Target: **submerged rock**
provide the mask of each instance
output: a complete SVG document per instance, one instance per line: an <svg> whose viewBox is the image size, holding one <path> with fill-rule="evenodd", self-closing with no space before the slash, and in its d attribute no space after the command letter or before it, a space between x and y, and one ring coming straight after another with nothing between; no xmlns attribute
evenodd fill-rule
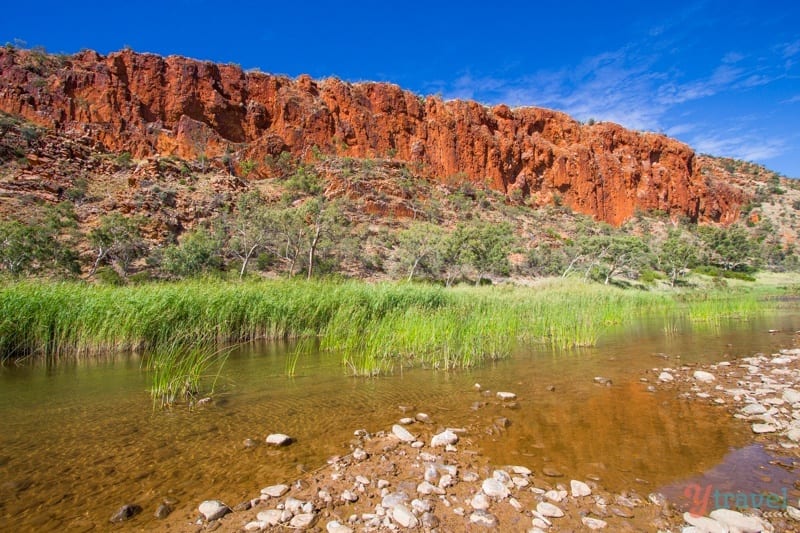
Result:
<svg viewBox="0 0 800 533"><path fill-rule="evenodd" d="M274 446L286 446L292 443L293 439L289 436L284 434L277 433L275 434L271 434L266 437L266 444Z"/></svg>
<svg viewBox="0 0 800 533"><path fill-rule="evenodd" d="M539 502L536 509L538 513L545 517L552 518L558 518L564 516L564 512L558 507L550 503L546 502Z"/></svg>
<svg viewBox="0 0 800 533"><path fill-rule="evenodd" d="M571 480L570 485L572 497L583 497L591 495L592 492L590 487L585 483L581 481L575 480Z"/></svg>
<svg viewBox="0 0 800 533"><path fill-rule="evenodd" d="M495 478L488 478L483 481L482 486L483 493L488 497L500 500L505 498L510 494L506 486Z"/></svg>
<svg viewBox="0 0 800 533"><path fill-rule="evenodd" d="M112 516L109 521L113 523L118 523L123 522L129 520L138 514L142 511L142 507L136 504L125 504L120 508Z"/></svg>
<svg viewBox="0 0 800 533"><path fill-rule="evenodd" d="M278 498L284 495L289 489L288 485L283 484L279 484L266 487L261 489L261 494L273 498Z"/></svg>
<svg viewBox="0 0 800 533"><path fill-rule="evenodd" d="M603 520L595 518L589 517L583 517L582 522L586 527L592 530L598 530L607 527L607 523Z"/></svg>
<svg viewBox="0 0 800 533"><path fill-rule="evenodd" d="M517 397L515 393L509 392L502 392L502 391L496 393L496 397L502 401L508 401L515 400Z"/></svg>
<svg viewBox="0 0 800 533"><path fill-rule="evenodd" d="M165 502L160 504L156 510L154 514L155 518L159 519L163 519L170 515L173 510L172 506Z"/></svg>

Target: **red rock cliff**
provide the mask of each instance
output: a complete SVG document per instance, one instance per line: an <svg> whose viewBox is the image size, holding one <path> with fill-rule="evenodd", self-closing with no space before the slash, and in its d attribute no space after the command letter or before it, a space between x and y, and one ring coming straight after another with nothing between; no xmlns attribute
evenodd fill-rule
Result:
<svg viewBox="0 0 800 533"><path fill-rule="evenodd" d="M346 83L336 79L315 81L305 76L293 79L259 73L245 73L237 66L122 51L104 57L89 51L66 57L45 55L34 51L0 50L0 109L65 133L88 135L110 150L129 151L136 156L173 153L185 158L217 155L232 149L257 162L286 150L304 157L315 147L325 153L356 157L392 157L412 163L421 173L432 177L482 181L513 196L533 196L538 203L559 200L573 209L619 225L638 209L658 209L698 221L735 221L743 198L736 190L706 180L696 168L694 152L688 146L662 135L632 132L610 122L584 126L562 113L533 107L514 109L501 105L490 108L471 101L444 101L435 97L424 98L386 83Z"/></svg>

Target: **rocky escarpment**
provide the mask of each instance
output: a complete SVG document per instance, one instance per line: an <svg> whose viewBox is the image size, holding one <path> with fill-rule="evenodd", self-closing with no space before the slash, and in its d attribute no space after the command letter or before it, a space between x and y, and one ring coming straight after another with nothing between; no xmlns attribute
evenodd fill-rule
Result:
<svg viewBox="0 0 800 533"><path fill-rule="evenodd" d="M174 154L188 159L229 154L233 165L244 162L256 169L250 176L270 176L269 161L285 151L304 158L319 152L346 157L390 157L414 165L420 175L441 179L478 181L532 204L559 203L618 225L639 209L656 209L700 221L731 222L738 218L740 205L745 201L741 191L710 180L698 171L693 149L663 135L633 132L611 123L582 125L563 113L537 108L486 107L471 101L445 101L437 97L422 97L385 83L348 83L335 79L316 81L304 75L296 79L243 71L237 66L216 64L172 56L167 58L125 50L105 57L89 50L69 57L6 48L0 51L0 109L64 133L88 137L110 150L131 152L134 156Z"/></svg>

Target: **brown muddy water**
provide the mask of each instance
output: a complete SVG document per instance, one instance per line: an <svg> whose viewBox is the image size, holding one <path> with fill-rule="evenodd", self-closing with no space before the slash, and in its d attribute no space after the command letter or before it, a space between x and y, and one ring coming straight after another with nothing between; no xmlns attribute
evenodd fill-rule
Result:
<svg viewBox="0 0 800 533"><path fill-rule="evenodd" d="M560 353L539 347L520 348L513 358L469 371L450 372L416 369L374 379L350 378L334 354L318 354L300 359L294 379L285 376L287 345L254 344L237 349L225 363L213 405L192 411L185 407L162 411L152 407L146 374L135 357L121 355L105 360L1 368L0 378L0 531L52 530L179 529L196 517L197 504L213 497L232 505L258 495L260 487L297 478L300 472L321 467L329 456L346 453L354 430L380 431L403 417L398 405L412 405L444 425L476 428L467 444L481 450L496 464L523 464L539 472L546 466L578 479L597 476L608 490L634 490L644 493L710 475L734 488L739 481L761 480L768 455L752 448L747 428L719 409L682 400L667 392L649 393L640 379L650 368L726 360L794 345L800 314L793 312L767 318L726 322L720 326L683 322L665 330L661 321L643 322L602 337L595 348ZM476 382L485 389L514 391L519 397L518 409L505 409L473 389ZM133 501L145 511L127 524L112 525L107 521L117 508ZM277 451L262 444L266 434L276 432L290 434L297 442ZM177 501L176 510L165 522L156 521L152 513L165 498ZM502 433L486 431L498 416L507 417L512 424ZM595 376L612 379L612 386L597 385ZM260 444L248 450L242 443L250 437ZM785 480L770 478L771 490Z"/></svg>

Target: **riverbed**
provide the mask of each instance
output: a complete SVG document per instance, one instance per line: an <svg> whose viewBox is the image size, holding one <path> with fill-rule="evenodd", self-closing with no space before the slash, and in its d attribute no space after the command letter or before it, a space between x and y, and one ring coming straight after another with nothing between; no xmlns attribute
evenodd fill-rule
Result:
<svg viewBox="0 0 800 533"><path fill-rule="evenodd" d="M238 347L229 357L219 377L213 403L201 408L154 409L146 373L135 354L114 354L104 359L15 366L0 369L0 414L4 422L0 443L0 530L106 530L110 516L124 503L135 502L145 510L138 517L114 528L139 530L185 523L197 514L198 502L213 498L235 503L250 498L259 487L293 479L347 450L355 427L373 431L390 427L402 415L400 405L447 420L447 424L491 428L469 438L495 464L525 464L535 470L547 467L575 477L598 476L610 491L637 485L645 493L719 468L731 455L749 449L750 437L746 429L710 406L685 403L666 391L649 392L639 378L648 369L688 363L712 363L793 346L800 319L797 313L711 323L643 321L603 336L595 348L556 352L541 346L520 346L511 359L460 372L444 372L427 369L396 369L392 376L366 379L349 377L335 354L315 352L300 359L294 377L287 377L286 358L293 346L283 343L256 343ZM510 405L484 401L475 384L486 390L515 390L520 400ZM267 434L281 432L296 439L288 448L274 449L262 444ZM152 515L164 499L174 501L175 511L162 522ZM751 477L760 460L753 460L749 471L725 475ZM244 446L247 438L261 444L254 447Z"/></svg>

